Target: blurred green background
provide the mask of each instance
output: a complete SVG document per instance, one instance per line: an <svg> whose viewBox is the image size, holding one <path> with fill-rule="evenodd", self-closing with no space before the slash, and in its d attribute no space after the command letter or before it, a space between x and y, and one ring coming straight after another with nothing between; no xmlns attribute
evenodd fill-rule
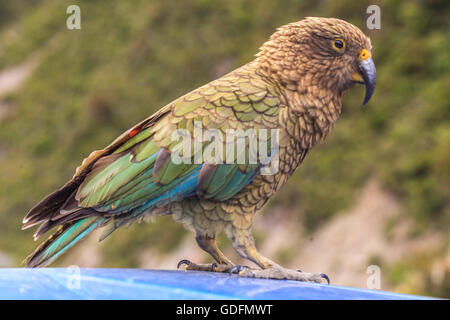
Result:
<svg viewBox="0 0 450 320"><path fill-rule="evenodd" d="M325 142L314 149L293 177L256 219L255 236L262 253L289 267L328 273L333 283L365 288L370 275L365 271L369 265L378 265L381 271L381 289L450 298L450 205L450 104L450 2L445 0L377 1L224 0L220 1L196 0L71 1L53 0L2 0L0 4L0 267L20 266L21 261L36 245L31 236L34 230L20 231L22 218L36 202L70 178L74 170L91 151L105 146L122 132L177 97L252 60L259 47L278 26L310 16L338 17L355 24L371 37L378 76L375 94L366 108L361 109L364 87L355 88L344 97L342 117ZM168 217L162 217L152 224L136 225L116 232L107 241L97 244L95 237L90 238L59 260L55 265L62 266L174 268L179 259L188 258L198 262L211 260L195 246L194 236ZM381 9L381 30L366 29L366 7L377 3ZM77 3L81 9L81 30L68 30L66 8ZM219 243L235 261L240 261L231 248L229 241L222 236Z"/></svg>

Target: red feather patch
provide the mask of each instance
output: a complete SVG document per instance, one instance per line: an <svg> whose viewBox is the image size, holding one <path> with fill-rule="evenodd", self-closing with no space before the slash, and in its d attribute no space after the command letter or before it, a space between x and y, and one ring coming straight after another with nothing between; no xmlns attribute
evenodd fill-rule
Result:
<svg viewBox="0 0 450 320"><path fill-rule="evenodd" d="M133 137L134 136L141 131L141 128L133 128L129 133L129 137Z"/></svg>

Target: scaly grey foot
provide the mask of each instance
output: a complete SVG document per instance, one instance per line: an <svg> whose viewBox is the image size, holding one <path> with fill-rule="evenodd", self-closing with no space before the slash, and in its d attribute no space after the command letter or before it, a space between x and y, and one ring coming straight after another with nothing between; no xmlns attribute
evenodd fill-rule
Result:
<svg viewBox="0 0 450 320"><path fill-rule="evenodd" d="M202 271L215 272L230 272L230 270L234 267L233 265L225 264L211 263L213 264L198 264L194 263L189 260L184 259L184 260L179 261L177 268L178 270L182 265L186 265L186 270Z"/></svg>
<svg viewBox="0 0 450 320"><path fill-rule="evenodd" d="M329 285L330 283L329 277L325 274L321 273L308 273L282 268L274 267L266 269L251 269L246 267L236 266L233 271L237 270L240 277L257 278L268 279L287 280L291 280L313 282L322 283L325 279Z"/></svg>

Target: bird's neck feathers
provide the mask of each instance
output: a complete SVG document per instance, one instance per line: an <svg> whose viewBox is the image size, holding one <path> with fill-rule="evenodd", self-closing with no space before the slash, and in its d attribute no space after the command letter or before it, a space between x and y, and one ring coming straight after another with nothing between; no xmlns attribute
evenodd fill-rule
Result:
<svg viewBox="0 0 450 320"><path fill-rule="evenodd" d="M279 36L263 44L254 62L256 66L260 71L276 81L283 92L286 99L286 104L292 109L293 113L306 120L314 123L322 133L321 141L325 137L334 125L338 118L341 112L341 102L343 91L330 85L318 72L314 71L313 61L308 61L303 57L294 54L295 50L288 46L285 41L279 41Z"/></svg>

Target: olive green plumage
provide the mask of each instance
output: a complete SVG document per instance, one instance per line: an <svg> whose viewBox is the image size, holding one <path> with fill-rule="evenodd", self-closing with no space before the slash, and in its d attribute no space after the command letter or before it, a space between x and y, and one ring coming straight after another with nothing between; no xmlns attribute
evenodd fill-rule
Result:
<svg viewBox="0 0 450 320"><path fill-rule="evenodd" d="M265 269L275 264L257 252L250 232L254 215L293 173L315 143L325 138L339 116L341 93L353 85L350 74L360 71L349 56L330 51L328 38L323 36L330 30L346 40L349 54L370 46L370 42L356 27L337 19L310 18L280 28L263 47L254 61L177 99L126 132L104 149L93 152L77 170L73 178L64 186L50 195L30 210L24 220L24 228L40 223L35 239L57 225L59 229L27 258L27 264L32 267L46 265L95 228L105 227L101 241L119 227L150 215L173 214L175 220L183 223L197 234L198 244L220 263L231 263L215 245L214 237L223 228L233 242L235 250ZM262 129L279 129L278 170L269 176L260 173L265 164L248 162L249 139L245 141L245 147L228 154L225 138L220 141L223 153L219 154L219 163L196 162L199 150L206 153L212 141L201 141L200 149L185 154L178 147L180 141L173 139L173 134L182 130L188 133L194 146L197 138L196 131L199 123L203 130L217 129L224 137L229 129L254 130L257 134ZM175 164L171 156L176 152L185 157L185 163ZM246 153L246 163L237 163L242 152ZM337 66L338 73L332 77L325 75ZM314 54L321 50L322 61L318 63ZM265 142L269 148L275 143L267 136ZM311 41L301 41L302 37Z"/></svg>

